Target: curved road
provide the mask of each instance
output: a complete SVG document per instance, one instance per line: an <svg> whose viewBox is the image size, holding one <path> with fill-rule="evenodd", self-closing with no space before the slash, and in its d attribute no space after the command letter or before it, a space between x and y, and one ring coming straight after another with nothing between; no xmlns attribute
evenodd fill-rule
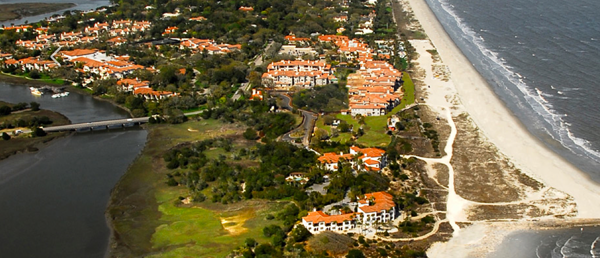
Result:
<svg viewBox="0 0 600 258"><path fill-rule="evenodd" d="M289 132L283 135L281 138L284 141L294 143L294 139L290 135L295 132L299 130L304 129L304 135L303 139L302 144L307 147L309 146L310 140L316 119L317 119L318 115L312 112L300 109L296 109L301 112L303 116L303 121L301 125ZM282 99L282 108L292 111L294 109L291 105L291 98L288 96L280 92L274 92L274 94Z"/></svg>

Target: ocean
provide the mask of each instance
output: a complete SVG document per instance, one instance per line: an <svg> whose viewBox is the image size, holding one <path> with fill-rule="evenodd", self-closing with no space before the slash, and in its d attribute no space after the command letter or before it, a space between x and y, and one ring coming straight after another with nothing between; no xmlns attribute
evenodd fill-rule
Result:
<svg viewBox="0 0 600 258"><path fill-rule="evenodd" d="M561 156L589 175L590 179L600 183L600 1L588 0L569 1L549 0L545 1L523 0L425 0L448 34L482 76L486 79L496 94L532 134ZM509 235L491 257L600 257L600 228L591 227L583 231L579 228L545 231L523 231Z"/></svg>
<svg viewBox="0 0 600 258"><path fill-rule="evenodd" d="M589 175L595 182L600 182L600 79L600 1L582 0L569 2L554 0L540 2L532 0L488 0L484 1L462 0L427 0L428 4L453 40L506 105L523 123L531 133L541 140L550 148Z"/></svg>

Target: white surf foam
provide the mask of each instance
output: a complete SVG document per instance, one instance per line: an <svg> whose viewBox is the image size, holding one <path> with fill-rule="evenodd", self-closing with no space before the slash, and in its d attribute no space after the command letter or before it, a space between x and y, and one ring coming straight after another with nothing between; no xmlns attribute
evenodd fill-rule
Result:
<svg viewBox="0 0 600 258"><path fill-rule="evenodd" d="M451 16L456 23L457 27L468 40L469 42L473 42L478 51L496 66L491 69L498 72L517 88L534 112L541 116L552 128L550 131L545 128L538 128L548 132L551 137L562 144L566 148L576 155L581 155L577 152L585 152L586 156L600 163L600 151L593 149L590 142L586 140L573 135L562 118L567 114L560 114L555 110L550 102L546 100L547 95L538 89L533 89L523 81L521 75L513 71L514 68L510 67L504 60L498 57L498 53L492 51L485 46L482 38L459 17L454 10L454 6L448 3L447 0L437 0L444 11Z"/></svg>

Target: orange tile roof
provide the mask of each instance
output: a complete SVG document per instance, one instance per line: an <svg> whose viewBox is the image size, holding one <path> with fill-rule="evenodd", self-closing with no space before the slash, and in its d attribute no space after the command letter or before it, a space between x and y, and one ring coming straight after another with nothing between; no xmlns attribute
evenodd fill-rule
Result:
<svg viewBox="0 0 600 258"><path fill-rule="evenodd" d="M307 216L303 217L302 219L308 222L312 222L313 224L317 224L321 222L328 224L332 222L335 222L339 224L343 223L345 221L352 221L355 216L355 213L351 213L338 215L328 215L321 211L315 211L313 212L309 212Z"/></svg>
<svg viewBox="0 0 600 258"><path fill-rule="evenodd" d="M99 51L96 49L74 49L76 50L68 51L61 51L62 54L70 56L80 56L92 54L93 54Z"/></svg>
<svg viewBox="0 0 600 258"><path fill-rule="evenodd" d="M294 35L288 35L284 37L285 40L290 41L310 41L310 39L308 38L303 38L297 37Z"/></svg>
<svg viewBox="0 0 600 258"><path fill-rule="evenodd" d="M381 149L375 148L361 148L354 146L349 147L354 151L358 153L362 153L364 155L361 157L380 157L384 155L385 153L385 151Z"/></svg>
<svg viewBox="0 0 600 258"><path fill-rule="evenodd" d="M370 165L376 165L380 163L381 162L372 159L368 159L364 161L365 164Z"/></svg>
<svg viewBox="0 0 600 258"><path fill-rule="evenodd" d="M370 200L375 203L372 205L359 207L359 209L366 213L377 212L384 210L389 210L395 206L392 195L388 193L384 192L376 192L372 193L365 194L364 198L360 199L358 203L364 204L368 204Z"/></svg>
<svg viewBox="0 0 600 258"><path fill-rule="evenodd" d="M193 17L188 20L197 21L201 21L206 20L206 18L202 16L197 16L199 17Z"/></svg>
<svg viewBox="0 0 600 258"><path fill-rule="evenodd" d="M331 152L329 153L324 153L323 156L319 157L318 160L319 161L322 163L337 163L340 159L345 160L351 160L353 156L352 154L345 154L341 155Z"/></svg>

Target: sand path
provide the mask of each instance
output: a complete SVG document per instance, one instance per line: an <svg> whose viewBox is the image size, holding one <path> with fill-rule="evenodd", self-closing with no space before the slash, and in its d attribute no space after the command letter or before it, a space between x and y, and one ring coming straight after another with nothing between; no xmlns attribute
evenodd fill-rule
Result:
<svg viewBox="0 0 600 258"><path fill-rule="evenodd" d="M447 82L442 81L429 76L425 77L425 83L432 86L426 101L433 107L449 107L450 102L456 103L453 108L464 108L486 137L499 148L502 153L509 157L512 162L526 173L544 183L570 195L576 200L578 212L577 218L600 218L600 186L592 181L589 177L549 149L536 138L531 135L498 98L488 85L452 41L427 5L424 0L408 0L414 14L427 34L442 60L451 72L451 80ZM426 41L412 41L420 54L428 58L419 58L420 66L427 69L433 62L425 50L434 48L423 44L430 44Z"/></svg>

